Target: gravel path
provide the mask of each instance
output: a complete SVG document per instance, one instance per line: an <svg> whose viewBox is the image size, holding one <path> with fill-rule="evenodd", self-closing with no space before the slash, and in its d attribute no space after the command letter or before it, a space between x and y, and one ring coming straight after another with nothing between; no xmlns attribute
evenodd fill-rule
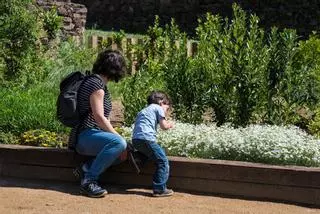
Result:
<svg viewBox="0 0 320 214"><path fill-rule="evenodd" d="M166 198L155 198L151 197L151 192L147 189L127 189L122 186L107 186L109 193L106 197L98 199L94 199L81 196L78 193L78 186L74 183L20 179L4 177L0 177L0 214L43 214L47 213L54 214L58 213L79 214L113 213L118 214L126 213L135 214L163 213L186 214L192 213L201 214L285 214L307 214L320 213L320 209L310 208L294 205L280 203L235 199L184 193L176 193L174 196Z"/></svg>

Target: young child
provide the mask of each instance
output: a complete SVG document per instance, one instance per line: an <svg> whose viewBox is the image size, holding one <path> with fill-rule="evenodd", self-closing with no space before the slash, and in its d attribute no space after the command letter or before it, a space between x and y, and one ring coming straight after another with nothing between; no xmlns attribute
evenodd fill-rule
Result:
<svg viewBox="0 0 320 214"><path fill-rule="evenodd" d="M154 91L147 97L148 106L141 110L138 114L135 121L132 139L132 142L135 148L140 152L156 163L156 170L153 176L153 196L158 197L162 197L169 196L173 195L173 190L167 189L166 185L169 175L169 162L164 150L160 145L156 143L157 124L159 124L161 129L166 130L172 128L173 124L167 121L165 116L170 106L170 101L168 96L164 93L160 91Z"/></svg>

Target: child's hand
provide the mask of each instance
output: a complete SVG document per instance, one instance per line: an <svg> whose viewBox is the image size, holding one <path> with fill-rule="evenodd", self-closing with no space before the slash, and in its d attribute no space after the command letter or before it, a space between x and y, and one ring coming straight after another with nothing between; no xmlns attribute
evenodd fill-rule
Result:
<svg viewBox="0 0 320 214"><path fill-rule="evenodd" d="M169 128L173 128L174 126L173 122L168 122Z"/></svg>
<svg viewBox="0 0 320 214"><path fill-rule="evenodd" d="M161 119L159 124L160 124L161 129L166 130L172 128L173 128L173 123L169 121L168 121L165 119Z"/></svg>

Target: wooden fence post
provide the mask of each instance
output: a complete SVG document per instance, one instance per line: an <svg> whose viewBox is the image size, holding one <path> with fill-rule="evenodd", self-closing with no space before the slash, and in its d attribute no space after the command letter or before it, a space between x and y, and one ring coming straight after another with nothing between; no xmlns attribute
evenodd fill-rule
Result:
<svg viewBox="0 0 320 214"><path fill-rule="evenodd" d="M90 37L89 35L88 42L89 48L97 48L98 46L98 37L95 35L91 35Z"/></svg>
<svg viewBox="0 0 320 214"><path fill-rule="evenodd" d="M131 45L135 48L131 48L131 52L132 56L131 54L132 59L131 74L134 74L136 72L137 58L137 51L134 49L137 49L133 46L136 46L138 43L138 39L136 38L131 38Z"/></svg>

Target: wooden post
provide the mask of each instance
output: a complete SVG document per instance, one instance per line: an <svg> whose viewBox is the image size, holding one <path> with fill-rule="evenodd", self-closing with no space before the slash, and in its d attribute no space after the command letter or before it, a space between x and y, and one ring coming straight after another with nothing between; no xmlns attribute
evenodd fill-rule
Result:
<svg viewBox="0 0 320 214"><path fill-rule="evenodd" d="M98 36L97 40L98 46L98 48L102 48L103 44L102 46L104 39L104 37L102 36Z"/></svg>
<svg viewBox="0 0 320 214"><path fill-rule="evenodd" d="M180 41L178 40L176 40L175 43L176 48L179 49L180 47Z"/></svg>
<svg viewBox="0 0 320 214"><path fill-rule="evenodd" d="M92 35L90 36L89 36L88 40L88 44L89 48L97 48L98 46L98 37L96 35Z"/></svg>
<svg viewBox="0 0 320 214"><path fill-rule="evenodd" d="M124 37L121 41L121 45L120 50L124 56L127 56L127 50L128 52L127 47L127 39L125 38Z"/></svg>
<svg viewBox="0 0 320 214"><path fill-rule="evenodd" d="M189 39L187 42L187 55L188 57L192 57L193 53L192 52L192 43Z"/></svg>
<svg viewBox="0 0 320 214"><path fill-rule="evenodd" d="M131 44L133 48L131 48L131 57L132 61L130 62L132 62L131 69L131 74L134 74L136 72L137 60L137 54L135 49L137 49L133 47L138 44L138 39L136 38L131 38Z"/></svg>
<svg viewBox="0 0 320 214"><path fill-rule="evenodd" d="M198 47L198 43L194 41L192 43L192 56L195 56L196 52L197 54Z"/></svg>

